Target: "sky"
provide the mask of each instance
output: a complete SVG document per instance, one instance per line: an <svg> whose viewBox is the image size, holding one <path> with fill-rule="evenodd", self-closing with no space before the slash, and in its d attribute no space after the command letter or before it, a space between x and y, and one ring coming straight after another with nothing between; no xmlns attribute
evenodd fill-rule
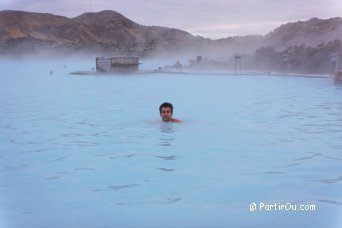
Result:
<svg viewBox="0 0 342 228"><path fill-rule="evenodd" d="M184 30L194 35L198 35L209 38L216 39L239 35L265 35L282 24L299 21L307 20L314 17L325 19L336 17L342 17L342 0L242 0L137 0L27 0L0 0L0 10L16 10L49 13L69 17L74 17L86 12L96 12L104 10L112 10L122 14L131 20L139 24L146 25L153 25L162 26Z"/></svg>

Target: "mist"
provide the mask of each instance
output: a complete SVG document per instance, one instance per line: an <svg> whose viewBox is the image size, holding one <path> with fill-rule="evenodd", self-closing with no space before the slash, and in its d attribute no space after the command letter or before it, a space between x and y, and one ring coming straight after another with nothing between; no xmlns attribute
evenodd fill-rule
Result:
<svg viewBox="0 0 342 228"><path fill-rule="evenodd" d="M254 47L245 47L232 44L224 46L220 48L211 44L209 40L209 45L205 46L189 47L175 47L168 49L161 47L156 47L153 51L145 52L138 51L126 52L113 52L109 51L105 52L85 51L71 52L56 52L52 50L45 49L34 50L29 53L25 53L6 55L0 57L1 60L26 61L32 61L35 59L37 63L46 61L60 63L69 67L73 65L68 63L77 63L78 67L68 68L72 71L81 70L93 70L96 68L95 61L95 57L127 57L134 56L139 57L141 63L139 67L142 70L155 70L161 68L165 70L174 70L177 72L194 72L209 73L255 73L308 74L333 74L336 67L330 60L331 53L342 53L342 46L340 41L330 42L324 45L314 48L302 46L292 47L279 51L271 47L259 47L262 45L254 45ZM45 68L44 64L39 64L41 68ZM199 64L197 58L202 58ZM311 55L314 50L315 55ZM176 66L177 61L180 65Z"/></svg>

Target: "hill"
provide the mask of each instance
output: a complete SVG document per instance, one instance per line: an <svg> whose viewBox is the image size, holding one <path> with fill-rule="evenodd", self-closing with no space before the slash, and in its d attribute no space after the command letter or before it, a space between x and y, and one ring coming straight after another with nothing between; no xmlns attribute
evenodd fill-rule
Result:
<svg viewBox="0 0 342 228"><path fill-rule="evenodd" d="M236 53L248 55L252 55L259 49L265 47L273 47L275 51L282 52L297 46L314 48L342 39L342 18L321 19L313 18L307 21L299 21L282 25L266 35L241 36L231 37L215 40L198 36L194 36L188 32L177 29L157 26L145 26L134 22L117 12L108 10L95 13L85 13L79 16L71 18L50 14L6 10L8 11L0 11L0 54L14 54L33 53L41 51L48 51L61 54L85 52L94 54L111 54L115 53L144 56L164 52L180 55L186 53L191 56L204 55L215 57L230 57Z"/></svg>
<svg viewBox="0 0 342 228"><path fill-rule="evenodd" d="M122 15L114 11L107 11L95 13L86 13L74 18L68 18L51 14L25 12L19 11L0 11L0 45L6 46L9 52L17 52L19 53L30 50L43 49L54 49L62 51L73 51L84 50L104 52L109 51L146 51L154 49L160 46L169 46L177 44L179 49L199 39L184 31L176 29L154 26L142 26L128 19Z"/></svg>
<svg viewBox="0 0 342 228"><path fill-rule="evenodd" d="M336 40L342 40L342 18L337 17L335 18L327 19L323 19L313 18L307 21L300 21L292 23L289 23L282 25L266 35L263 41L263 46L271 46L278 50L285 49L292 46L300 46L313 47Z"/></svg>

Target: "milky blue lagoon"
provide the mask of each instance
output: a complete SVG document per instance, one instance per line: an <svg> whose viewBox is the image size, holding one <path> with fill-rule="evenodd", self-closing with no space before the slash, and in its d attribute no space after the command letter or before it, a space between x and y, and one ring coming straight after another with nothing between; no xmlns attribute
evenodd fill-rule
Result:
<svg viewBox="0 0 342 228"><path fill-rule="evenodd" d="M96 76L69 75L70 71L90 69L94 64L94 60L28 60L16 61L2 60L0 64L0 227L206 227L342 227L342 88L328 79L253 75L244 76L148 74L138 75ZM160 123L158 108L163 101L172 102L175 106L174 117L184 120L182 124ZM269 204L316 205L315 211L271 210L259 209L260 203ZM250 203L257 203L256 211L250 212Z"/></svg>

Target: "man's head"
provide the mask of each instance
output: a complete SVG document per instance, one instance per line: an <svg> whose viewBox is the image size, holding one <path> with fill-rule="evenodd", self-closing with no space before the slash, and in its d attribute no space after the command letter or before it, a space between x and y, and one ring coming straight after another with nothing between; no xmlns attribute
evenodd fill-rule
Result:
<svg viewBox="0 0 342 228"><path fill-rule="evenodd" d="M172 119L173 109L173 105L171 103L165 102L164 103L160 105L159 110L160 111L160 115L163 121L168 122Z"/></svg>

